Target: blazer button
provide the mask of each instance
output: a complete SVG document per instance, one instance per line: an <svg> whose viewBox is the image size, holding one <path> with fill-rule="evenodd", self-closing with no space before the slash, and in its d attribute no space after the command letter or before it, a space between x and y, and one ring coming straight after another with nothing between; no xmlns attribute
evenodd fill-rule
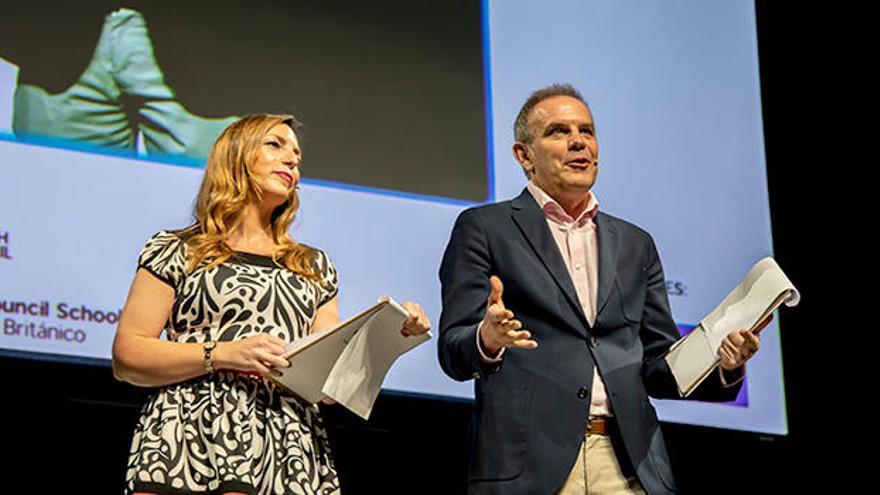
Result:
<svg viewBox="0 0 880 495"><path fill-rule="evenodd" d="M594 348L598 347L599 343L598 339L594 336L592 338L591 336L590 345L593 349Z"/></svg>
<svg viewBox="0 0 880 495"><path fill-rule="evenodd" d="M588 392L586 388L582 387L578 390L577 395L578 399L586 399L588 395Z"/></svg>

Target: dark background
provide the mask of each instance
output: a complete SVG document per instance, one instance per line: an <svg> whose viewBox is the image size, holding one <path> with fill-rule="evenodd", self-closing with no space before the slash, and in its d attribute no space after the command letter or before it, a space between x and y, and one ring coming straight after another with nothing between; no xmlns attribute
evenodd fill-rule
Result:
<svg viewBox="0 0 880 495"><path fill-rule="evenodd" d="M239 0L92 0L81 2L54 0L30 2L0 0L0 55L19 66L19 83L36 85L53 94L63 92L79 78L91 59L106 15L123 6L140 12L145 19L157 62L176 98L189 112L202 117L220 118L251 113L292 113L302 119L303 177L475 202L489 200L486 149L481 2L473 0L384 0L375 3L356 0L266 0L258 2Z"/></svg>
<svg viewBox="0 0 880 495"><path fill-rule="evenodd" d="M833 301L839 291L831 247L840 232L830 222L836 215L834 164L827 159L834 145L825 129L835 127L828 97L836 94L822 60L835 56L823 12L806 14L783 2L757 1L759 50L768 172L775 257L804 296L799 306L779 313L790 435L778 437L673 424L663 426L678 483L685 493L845 492L848 485L870 486L869 473L855 469L856 452L840 447L845 440L871 446L871 430L853 416L861 407L843 385L857 378L840 372L854 367L833 342L845 319L833 324L827 314L843 314ZM47 487L34 492L48 493L50 488L117 494L121 490L133 425L145 396L144 391L114 381L108 368L3 358L0 363L4 389L0 420L4 442L3 471L5 484ZM326 408L344 493L461 493L465 476L465 439L470 403L382 394L368 423L339 408Z"/></svg>

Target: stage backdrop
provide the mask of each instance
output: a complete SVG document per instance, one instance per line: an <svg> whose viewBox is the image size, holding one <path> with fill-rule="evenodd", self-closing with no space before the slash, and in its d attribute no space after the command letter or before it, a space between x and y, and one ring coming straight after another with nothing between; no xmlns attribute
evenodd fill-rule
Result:
<svg viewBox="0 0 880 495"><path fill-rule="evenodd" d="M343 318L385 295L421 303L435 323L440 318L438 264L455 218L465 207L517 196L526 180L511 154L512 121L530 91L555 82L571 82L586 95L597 123L601 169L595 190L603 210L634 222L653 233L663 261L674 315L683 334L699 322L759 258L773 253L762 132L754 7L751 1L721 2L448 1L418 4L401 0L376 2L221 2L46 2L5 6L0 23L0 153L3 190L0 196L0 352L106 365L120 312L142 243L157 231L188 226L206 152L222 128L238 116L254 112L293 112L302 118L303 170L302 207L292 230L294 238L327 251L341 274L340 307ZM747 385L735 403L713 404L655 401L662 420L777 434L787 433L778 325L774 322L762 335L762 351L749 363ZM401 359L385 382L388 390L465 399L472 397L472 385L446 379L437 364L434 340Z"/></svg>

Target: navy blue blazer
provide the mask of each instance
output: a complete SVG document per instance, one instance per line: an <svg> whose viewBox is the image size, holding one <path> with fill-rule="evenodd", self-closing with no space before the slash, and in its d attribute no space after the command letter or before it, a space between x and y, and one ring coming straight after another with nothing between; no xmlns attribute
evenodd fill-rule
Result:
<svg viewBox="0 0 880 495"><path fill-rule="evenodd" d="M537 202L526 189L514 200L468 209L458 217L441 264L442 304L438 350L441 365L446 374L459 381L475 378L475 407L471 425L471 453L467 489L474 494L553 494L562 486L576 459L585 434L595 364L604 381L620 431L623 447L644 489L651 494L677 491L656 413L647 396L669 399L681 398L663 355L679 337L670 310L662 268L652 237L635 225L601 212L596 217L599 256L596 325L589 326L562 257ZM535 350L507 349L500 365L484 365L475 346L477 328L486 309L490 275L498 275L504 284L503 301L540 345ZM715 372L689 398L712 401L734 400L740 386L724 387Z"/></svg>

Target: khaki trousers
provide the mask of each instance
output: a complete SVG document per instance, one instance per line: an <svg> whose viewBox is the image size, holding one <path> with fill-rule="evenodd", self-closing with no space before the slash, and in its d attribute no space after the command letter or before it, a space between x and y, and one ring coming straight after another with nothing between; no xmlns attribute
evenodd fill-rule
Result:
<svg viewBox="0 0 880 495"><path fill-rule="evenodd" d="M579 451L578 457L565 483L557 494L562 495L577 495L634 494L642 495L646 494L636 477L624 477L617 459L609 436L588 433Z"/></svg>

